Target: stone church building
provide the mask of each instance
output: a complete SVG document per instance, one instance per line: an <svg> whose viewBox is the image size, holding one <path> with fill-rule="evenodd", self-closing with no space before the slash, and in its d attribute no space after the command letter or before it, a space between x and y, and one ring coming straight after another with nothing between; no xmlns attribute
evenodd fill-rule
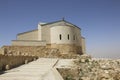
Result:
<svg viewBox="0 0 120 80"><path fill-rule="evenodd" d="M20 32L17 36L17 40L12 40L12 45L15 46L44 46L48 48L55 48L59 49L62 54L73 53L84 54L85 52L85 38L81 36L81 31L80 27L77 26L63 19L64 20L54 21L56 22L44 23L40 23L38 24L38 28L34 30L29 31L21 33Z"/></svg>

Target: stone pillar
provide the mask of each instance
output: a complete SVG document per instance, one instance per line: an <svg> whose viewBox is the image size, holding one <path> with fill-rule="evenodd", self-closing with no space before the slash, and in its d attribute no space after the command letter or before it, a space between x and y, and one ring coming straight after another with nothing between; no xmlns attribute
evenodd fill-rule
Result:
<svg viewBox="0 0 120 80"><path fill-rule="evenodd" d="M6 48L2 48L2 54L8 54L8 50Z"/></svg>
<svg viewBox="0 0 120 80"><path fill-rule="evenodd" d="M81 39L82 49L82 53L85 54L86 54L86 49L85 42L85 38L83 36Z"/></svg>
<svg viewBox="0 0 120 80"><path fill-rule="evenodd" d="M3 54L1 47L0 49L0 54Z"/></svg>
<svg viewBox="0 0 120 80"><path fill-rule="evenodd" d="M41 34L41 26L42 25L38 24L38 40L42 40L41 37L42 39Z"/></svg>

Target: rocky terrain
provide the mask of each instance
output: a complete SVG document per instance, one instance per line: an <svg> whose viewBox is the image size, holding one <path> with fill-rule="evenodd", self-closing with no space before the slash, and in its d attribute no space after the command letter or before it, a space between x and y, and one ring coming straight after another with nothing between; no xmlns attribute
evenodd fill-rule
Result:
<svg viewBox="0 0 120 80"><path fill-rule="evenodd" d="M65 80L120 80L120 59L105 59L93 58L90 56L86 54L82 55L74 54L60 54L59 50L57 49L51 49L43 47L19 47L13 46L15 47L11 47L7 46L9 47L5 47L0 50L0 53L3 54L3 53L5 54L20 55L24 55L28 54L29 55L33 55L31 54L37 55L41 58L51 58L68 59L75 59L74 62L75 67L74 65L74 67L66 68L57 68L57 69L64 79Z"/></svg>
<svg viewBox="0 0 120 80"><path fill-rule="evenodd" d="M91 58L90 56L86 55L81 55L83 56L79 56L77 60L75 60L76 67L67 69L58 69L58 70L61 74L65 80L120 80L120 59L101 59Z"/></svg>

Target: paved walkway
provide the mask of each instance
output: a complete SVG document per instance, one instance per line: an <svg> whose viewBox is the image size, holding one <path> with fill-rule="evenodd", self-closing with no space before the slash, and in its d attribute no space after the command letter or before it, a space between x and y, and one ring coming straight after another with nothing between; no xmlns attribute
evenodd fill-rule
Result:
<svg viewBox="0 0 120 80"><path fill-rule="evenodd" d="M0 75L0 80L63 80L63 79L56 69L57 68L53 68L58 61L58 59L54 59L46 58L48 59L44 58L41 58L37 60L21 66L7 71L6 72L5 74Z"/></svg>

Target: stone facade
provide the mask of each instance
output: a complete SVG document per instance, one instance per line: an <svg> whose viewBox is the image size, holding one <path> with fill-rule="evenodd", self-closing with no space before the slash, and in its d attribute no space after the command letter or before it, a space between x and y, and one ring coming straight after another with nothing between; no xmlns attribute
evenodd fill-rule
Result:
<svg viewBox="0 0 120 80"><path fill-rule="evenodd" d="M21 46L22 43L22 46L29 46L27 45L32 46L46 46L46 42L44 41L32 40L13 40L12 43L12 45L19 46ZM23 45L23 43L24 43L24 44Z"/></svg>
<svg viewBox="0 0 120 80"><path fill-rule="evenodd" d="M52 44L51 47L51 48L55 48L59 49L61 54L84 54L80 52L82 52L81 49L81 48L82 47L71 44L58 44L60 45L56 44Z"/></svg>
<svg viewBox="0 0 120 80"><path fill-rule="evenodd" d="M73 53L84 54L86 52L85 49L85 37L84 39L81 35L81 29L75 25L64 20L59 20L61 21L58 21L50 23L42 24L38 24L38 29L22 33L18 34L17 36L17 40L13 40L12 43L12 45L17 46L46 46L46 47L59 49L59 50L62 54Z"/></svg>
<svg viewBox="0 0 120 80"><path fill-rule="evenodd" d="M33 30L31 31L30 31L18 34L17 36L17 40L38 40L38 30Z"/></svg>

